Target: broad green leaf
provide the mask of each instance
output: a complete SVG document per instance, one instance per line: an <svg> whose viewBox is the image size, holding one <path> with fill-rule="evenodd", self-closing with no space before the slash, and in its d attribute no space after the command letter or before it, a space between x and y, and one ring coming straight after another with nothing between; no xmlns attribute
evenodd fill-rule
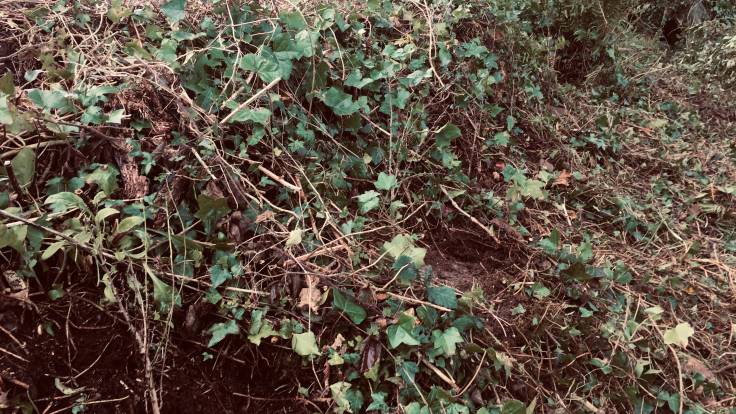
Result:
<svg viewBox="0 0 736 414"><path fill-rule="evenodd" d="M397 178L393 175L389 175L383 172L380 172L378 178L374 183L374 185L378 190L389 191L397 187L398 185Z"/></svg>
<svg viewBox="0 0 736 414"><path fill-rule="evenodd" d="M352 101L352 96L335 87L331 87L326 91L322 93L319 97L327 106L331 108L336 115L341 116L346 116L351 115L357 112L362 108L367 106L367 96L362 96L356 101Z"/></svg>
<svg viewBox="0 0 736 414"><path fill-rule="evenodd" d="M461 131L457 125L451 123L448 123L435 133L436 146L439 148L445 148L449 146L452 140L460 136L461 136Z"/></svg>
<svg viewBox="0 0 736 414"><path fill-rule="evenodd" d="M390 409L386 401L388 394L384 392L372 392L371 397L372 402L366 409L366 411L371 412L379 412L384 414L389 412Z"/></svg>
<svg viewBox="0 0 736 414"><path fill-rule="evenodd" d="M249 121L255 123L265 126L267 125L273 112L266 108L258 108L252 109L246 108L240 110L229 119L227 123L241 122L245 122Z"/></svg>
<svg viewBox="0 0 736 414"><path fill-rule="evenodd" d="M333 307L346 313L351 320L351 321L357 325L363 322L366 318L367 314L364 308L354 302L354 300L347 295L342 293L339 289L334 288L332 289L333 297Z"/></svg>
<svg viewBox="0 0 736 414"><path fill-rule="evenodd" d="M214 324L209 330L211 337L209 341L207 346L211 347L222 341L227 335L237 335L240 331L236 321L231 319L226 322Z"/></svg>
<svg viewBox="0 0 736 414"><path fill-rule="evenodd" d="M51 257L58 251L67 245L69 243L65 240L61 240L53 243L44 251L41 257L41 259L45 261Z"/></svg>
<svg viewBox="0 0 736 414"><path fill-rule="evenodd" d="M285 244L286 247L292 247L301 244L302 240L303 230L301 229L295 229L290 232Z"/></svg>
<svg viewBox="0 0 736 414"><path fill-rule="evenodd" d="M293 30L301 30L307 28L307 23L302 13L298 10L291 10L289 11L284 11L279 14L279 18L280 22L284 24L288 29Z"/></svg>
<svg viewBox="0 0 736 414"><path fill-rule="evenodd" d="M28 232L28 225L23 225L8 227L4 223L0 223L0 248L6 247L10 247L23 254L25 250L24 245Z"/></svg>
<svg viewBox="0 0 736 414"><path fill-rule="evenodd" d="M215 198L202 194L196 198L197 200L199 209L195 215L198 218L203 222L204 227L206 234L211 234L218 220L227 215L230 211L226 198Z"/></svg>
<svg viewBox="0 0 736 414"><path fill-rule="evenodd" d="M254 54L248 54L243 56L240 63L241 67L245 70L256 72L260 79L264 82L269 83L277 79L287 79L290 72L290 70L287 71L286 68L282 68L278 61L274 57Z"/></svg>
<svg viewBox="0 0 736 414"><path fill-rule="evenodd" d="M249 331L248 340L257 346L260 345L262 339L279 334L273 329L273 325L268 321L263 319L265 312L260 309L256 309L251 315L251 324Z"/></svg>
<svg viewBox="0 0 736 414"><path fill-rule="evenodd" d="M10 72L6 72L0 79L0 93L13 97L15 93L15 88L13 76Z"/></svg>
<svg viewBox="0 0 736 414"><path fill-rule="evenodd" d="M315 335L312 331L308 331L300 334L293 334L292 339L292 348L298 355L303 356L316 355L320 355L319 348L317 344Z"/></svg>
<svg viewBox="0 0 736 414"><path fill-rule="evenodd" d="M451 309L457 309L457 298L455 292L452 288L444 286L438 287L431 287L427 289L427 298L431 303Z"/></svg>
<svg viewBox="0 0 736 414"><path fill-rule="evenodd" d="M0 124L9 125L13 124L14 120L13 115L9 106L8 105L8 100L6 95L0 95Z"/></svg>
<svg viewBox="0 0 736 414"><path fill-rule="evenodd" d="M225 266L217 264L210 268L210 276L213 288L219 286L226 281L231 279L233 276L229 269Z"/></svg>
<svg viewBox="0 0 736 414"><path fill-rule="evenodd" d="M107 218L119 213L117 209L109 207L100 210L96 213L95 218L95 222L98 227L106 218Z"/></svg>
<svg viewBox="0 0 736 414"><path fill-rule="evenodd" d="M432 333L434 344L434 348L441 351L446 356L453 356L456 352L456 345L464 341L457 328L451 327L444 331L434 330Z"/></svg>
<svg viewBox="0 0 736 414"><path fill-rule="evenodd" d="M387 330L387 334L389 342L391 349L396 348L402 344L405 344L411 346L417 346L421 343L409 333L403 326L397 325L390 325Z"/></svg>
<svg viewBox="0 0 736 414"><path fill-rule="evenodd" d="M44 71L42 70L37 69L35 70L27 70L24 74L24 79L28 82L32 82L37 79L38 75Z"/></svg>
<svg viewBox="0 0 736 414"><path fill-rule="evenodd" d="M107 114L106 115L106 120L108 123L119 124L122 122L125 111L124 109L118 109L112 111Z"/></svg>
<svg viewBox="0 0 736 414"><path fill-rule="evenodd" d="M426 254L426 249L415 247L410 236L406 235L396 235L391 241L383 244L383 250L387 252L392 258L396 260L402 255L410 257L415 267L420 269L424 264L424 258Z"/></svg>
<svg viewBox="0 0 736 414"><path fill-rule="evenodd" d="M181 306L181 299L179 295L174 292L173 288L159 279L148 265L144 263L144 269L151 279L153 286L153 293L154 301L159 305L159 309L163 312L166 312L174 306Z"/></svg>
<svg viewBox="0 0 736 414"><path fill-rule="evenodd" d="M20 187L26 187L30 185L33 179L35 172L36 155L34 151L28 147L24 147L12 160L12 166Z"/></svg>
<svg viewBox="0 0 736 414"><path fill-rule="evenodd" d="M65 213L70 210L77 208L81 210L89 212L89 209L81 198L72 192L60 192L49 196L48 196L44 203L51 206L54 213Z"/></svg>
<svg viewBox="0 0 736 414"><path fill-rule="evenodd" d="M501 410L501 414L526 414L526 405L522 402L518 400L507 400L502 406Z"/></svg>
<svg viewBox="0 0 736 414"><path fill-rule="evenodd" d="M110 197L118 188L117 180L119 173L117 168L109 164L105 164L97 168L85 177L85 182L95 184Z"/></svg>
<svg viewBox="0 0 736 414"><path fill-rule="evenodd" d="M357 197L359 207L359 211L364 214L370 211L379 206L380 202L379 193L373 190L371 190L362 194Z"/></svg>
<svg viewBox="0 0 736 414"><path fill-rule="evenodd" d="M169 22L173 24L183 20L186 16L185 10L186 6L186 0L172 0L161 6L161 11L166 17Z"/></svg>
<svg viewBox="0 0 736 414"><path fill-rule="evenodd" d="M112 0L110 6L106 15L111 22L115 23L119 23L123 19L131 15L132 11L123 5L123 0Z"/></svg>
<svg viewBox="0 0 736 414"><path fill-rule="evenodd" d="M348 398L348 391L352 385L351 383L342 381L330 385L330 389L332 398L335 405L334 412L338 414L342 414L346 412L353 412L350 408L350 402Z"/></svg>
<svg viewBox="0 0 736 414"><path fill-rule="evenodd" d="M146 220L140 216L131 216L125 218L119 222L115 230L115 234L119 234L127 232L138 226Z"/></svg>
<svg viewBox="0 0 736 414"><path fill-rule="evenodd" d="M35 104L45 110L58 109L65 108L69 106L67 95L67 93L59 90L48 90L32 89L27 94L30 100Z"/></svg>
<svg viewBox="0 0 736 414"><path fill-rule="evenodd" d="M676 344L686 349L689 339L695 332L688 322L678 324L675 328L665 331L664 336L664 343L668 345Z"/></svg>

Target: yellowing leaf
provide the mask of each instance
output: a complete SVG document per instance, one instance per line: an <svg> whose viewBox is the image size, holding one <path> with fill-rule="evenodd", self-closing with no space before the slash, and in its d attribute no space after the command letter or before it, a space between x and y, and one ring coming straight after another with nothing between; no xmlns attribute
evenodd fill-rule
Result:
<svg viewBox="0 0 736 414"><path fill-rule="evenodd" d="M289 236L286 241L286 247L292 247L300 244L302 241L303 230L299 229L295 229L290 232Z"/></svg>
<svg viewBox="0 0 736 414"><path fill-rule="evenodd" d="M667 330L664 334L663 338L665 344L669 345L676 344L686 348L688 344L688 340L695 332L688 322L678 324L675 328Z"/></svg>

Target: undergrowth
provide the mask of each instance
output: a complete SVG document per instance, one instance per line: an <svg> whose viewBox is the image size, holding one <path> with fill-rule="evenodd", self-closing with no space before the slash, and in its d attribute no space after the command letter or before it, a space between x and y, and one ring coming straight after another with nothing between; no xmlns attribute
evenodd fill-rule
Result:
<svg viewBox="0 0 736 414"><path fill-rule="evenodd" d="M707 3L715 19L688 30L687 39L672 52L639 24L657 24L665 3L620 1L589 4L575 0L372 1L337 5L172 0L159 6L115 0L106 5L79 0L54 2L0 1L0 121L3 125L0 244L6 288L1 309L14 309L3 325L3 349L1 407L28 412L68 409L92 412L127 401L135 411L174 412L177 399L216 399L226 413L247 401L246 411L459 413L616 412L733 413L736 333L736 146L733 141L734 12L728 2ZM106 395L85 376L115 340L113 335L89 368L72 363L75 332L68 324L74 305L108 316L132 342L136 384L124 398ZM183 348L198 346L184 357L212 370L225 360L251 370L250 379L221 380L212 394L190 395L164 386ZM32 369L26 343L46 340L66 346L66 366L44 374L53 387L22 380L20 372ZM224 404L223 389L239 402Z"/></svg>

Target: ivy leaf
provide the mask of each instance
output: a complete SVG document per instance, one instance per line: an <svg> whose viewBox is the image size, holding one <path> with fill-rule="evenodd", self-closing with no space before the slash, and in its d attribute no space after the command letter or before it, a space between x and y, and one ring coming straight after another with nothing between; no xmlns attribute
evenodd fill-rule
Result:
<svg viewBox="0 0 736 414"><path fill-rule="evenodd" d="M518 400L507 400L503 405L501 409L501 414L526 414L526 407L524 403Z"/></svg>
<svg viewBox="0 0 736 414"><path fill-rule="evenodd" d="M432 332L434 343L434 348L442 351L443 354L447 356L453 356L456 352L456 345L464 341L457 328L451 327L443 332L439 330L435 330Z"/></svg>
<svg viewBox="0 0 736 414"><path fill-rule="evenodd" d="M410 236L406 235L396 235L391 241L383 244L383 250L387 252L390 256L396 260L401 256L407 256L411 258L413 263L416 268L421 268L424 264L424 258L426 254L426 249L415 247Z"/></svg>
<svg viewBox="0 0 736 414"><path fill-rule="evenodd" d="M217 287L226 281L232 278L232 273L225 267L219 264L216 264L210 268L210 276L212 283L212 288Z"/></svg>
<svg viewBox="0 0 736 414"><path fill-rule="evenodd" d="M317 343L315 335L312 331L308 331L300 334L292 334L292 348L298 355L303 356L316 355L320 355L320 352Z"/></svg>
<svg viewBox="0 0 736 414"><path fill-rule="evenodd" d="M8 105L7 96L3 95L0 95L0 124L7 125L11 125L14 121L12 113Z"/></svg>
<svg viewBox="0 0 736 414"><path fill-rule="evenodd" d="M678 324L675 328L667 330L664 334L663 338L665 344L669 345L676 344L686 348L688 344L689 339L695 332L688 322Z"/></svg>
<svg viewBox="0 0 736 414"><path fill-rule="evenodd" d="M186 0L172 0L161 6L161 11L166 17L169 22L173 24L178 22L182 20L186 17L185 9L186 5Z"/></svg>
<svg viewBox="0 0 736 414"><path fill-rule="evenodd" d="M427 289L427 295L428 299L431 303L451 309L457 309L457 300L455 292L453 289L445 286L440 287L431 287Z"/></svg>
<svg viewBox="0 0 736 414"><path fill-rule="evenodd" d="M350 402L348 398L348 391L352 385L348 382L341 381L334 384L330 385L330 389L332 398L335 404L335 413L342 414L346 412L352 412L350 408Z"/></svg>
<svg viewBox="0 0 736 414"><path fill-rule="evenodd" d="M380 204L379 193L373 190L371 190L362 194L357 197L359 207L359 211L363 214L367 213L375 208Z"/></svg>
<svg viewBox="0 0 736 414"><path fill-rule="evenodd" d="M228 121L228 123L241 122L246 122L248 121L259 124L266 127L268 123L272 114L270 110L266 108L246 109L248 108L237 111Z"/></svg>
<svg viewBox="0 0 736 414"><path fill-rule="evenodd" d="M390 409L388 405L385 400L388 394L384 392L373 392L371 395L372 402L365 410L369 412L373 411L377 411L381 413L388 413Z"/></svg>
<svg viewBox="0 0 736 414"><path fill-rule="evenodd" d="M452 140L460 136L461 136L461 131L458 126L452 123L448 123L435 133L436 146L441 149L449 146Z"/></svg>
<svg viewBox="0 0 736 414"><path fill-rule="evenodd" d="M16 176L18 183L21 187L26 187L30 185L33 179L35 172L35 168L36 156L34 151L27 147L23 147L11 161L13 170Z"/></svg>
<svg viewBox="0 0 736 414"><path fill-rule="evenodd" d="M264 82L269 83L279 78L284 79L288 79L288 72L285 77L284 75L278 61L274 58L255 54L245 54L241 60L240 64L243 69L257 73L260 79Z"/></svg>
<svg viewBox="0 0 736 414"><path fill-rule="evenodd" d="M383 172L380 172L378 178L374 184L377 190L390 191L398 186L397 178L393 175L389 175Z"/></svg>
<svg viewBox="0 0 736 414"><path fill-rule="evenodd" d="M322 93L319 97L325 104L331 108L336 115L341 116L346 116L354 114L367 105L367 96L362 96L356 101L352 101L352 96L335 87L331 87L326 91Z"/></svg>
<svg viewBox="0 0 736 414"><path fill-rule="evenodd" d="M230 211L226 198L215 198L202 194L196 198L197 200L199 209L195 215L198 218L203 221L205 232L210 235L217 221L229 213Z"/></svg>
<svg viewBox="0 0 736 414"><path fill-rule="evenodd" d="M5 94L9 96L14 96L15 92L15 88L13 76L10 72L6 72L0 79L0 92Z"/></svg>
<svg viewBox="0 0 736 414"><path fill-rule="evenodd" d="M231 319L226 322L222 323L216 323L209 329L209 333L212 335L209 341L207 346L211 347L222 341L227 335L234 335L239 334L240 331L236 321Z"/></svg>
<svg viewBox="0 0 736 414"><path fill-rule="evenodd" d="M108 196L112 195L118 188L117 178L119 174L118 170L114 166L105 164L101 166L91 173L86 176L85 182L97 184Z"/></svg>
<svg viewBox="0 0 736 414"><path fill-rule="evenodd" d="M333 307L346 313L353 323L358 325L364 321L367 315L367 314L364 308L354 302L352 298L342 293L339 289L334 288L332 289L333 297Z"/></svg>
<svg viewBox="0 0 736 414"><path fill-rule="evenodd" d="M28 233L28 226L26 225L14 226L9 228L4 224L0 222L0 248L6 247L10 247L22 254L24 253L24 242Z"/></svg>
<svg viewBox="0 0 736 414"><path fill-rule="evenodd" d="M52 91L48 90L32 89L27 94L28 98L35 104L45 110L66 108L69 104L66 93L62 91L56 90Z"/></svg>
<svg viewBox="0 0 736 414"><path fill-rule="evenodd" d="M392 349L404 344L411 346L417 346L421 343L409 333L403 326L399 325L392 325L387 328L387 333L389 344Z"/></svg>

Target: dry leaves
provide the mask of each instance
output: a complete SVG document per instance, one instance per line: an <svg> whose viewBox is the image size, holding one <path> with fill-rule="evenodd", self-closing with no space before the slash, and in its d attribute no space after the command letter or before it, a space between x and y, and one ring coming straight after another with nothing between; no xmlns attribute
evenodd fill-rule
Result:
<svg viewBox="0 0 736 414"><path fill-rule="evenodd" d="M572 178L572 173L571 173L566 170L562 170L562 171L553 183L553 186L569 186L570 180L571 176Z"/></svg>
<svg viewBox="0 0 736 414"><path fill-rule="evenodd" d="M306 275L307 287L301 289L299 297L300 298L298 306L299 308L308 307L311 312L317 312L321 303L321 293L317 287L319 281L319 277L311 275Z"/></svg>

